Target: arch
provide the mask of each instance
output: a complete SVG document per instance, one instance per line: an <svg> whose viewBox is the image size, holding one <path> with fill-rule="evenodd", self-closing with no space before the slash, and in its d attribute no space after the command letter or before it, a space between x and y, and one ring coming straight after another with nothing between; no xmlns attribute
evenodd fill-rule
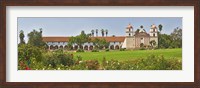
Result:
<svg viewBox="0 0 200 88"><path fill-rule="evenodd" d="M50 50L53 50L54 48L54 46L52 45L50 45Z"/></svg>
<svg viewBox="0 0 200 88"><path fill-rule="evenodd" d="M59 49L63 49L63 48L62 44L59 48Z"/></svg>
<svg viewBox="0 0 200 88"><path fill-rule="evenodd" d="M82 45L78 48L83 49L83 46Z"/></svg>
<svg viewBox="0 0 200 88"><path fill-rule="evenodd" d="M89 48L89 50L93 50L93 46L91 45Z"/></svg>
<svg viewBox="0 0 200 88"><path fill-rule="evenodd" d="M88 46L86 44L84 47L84 50L88 50Z"/></svg>
<svg viewBox="0 0 200 88"><path fill-rule="evenodd" d="M114 50L114 45L111 45L110 48L112 50Z"/></svg>
<svg viewBox="0 0 200 88"><path fill-rule="evenodd" d="M58 48L57 44L54 48L54 49L58 49Z"/></svg>
<svg viewBox="0 0 200 88"><path fill-rule="evenodd" d="M116 44L115 49L119 49L119 45L117 45Z"/></svg>
<svg viewBox="0 0 200 88"><path fill-rule="evenodd" d="M74 50L77 50L78 49L78 45L75 45L74 48Z"/></svg>
<svg viewBox="0 0 200 88"><path fill-rule="evenodd" d="M65 44L64 49L67 50L68 48L67 44L66 46Z"/></svg>
<svg viewBox="0 0 200 88"><path fill-rule="evenodd" d="M140 47L144 47L144 43L140 43Z"/></svg>

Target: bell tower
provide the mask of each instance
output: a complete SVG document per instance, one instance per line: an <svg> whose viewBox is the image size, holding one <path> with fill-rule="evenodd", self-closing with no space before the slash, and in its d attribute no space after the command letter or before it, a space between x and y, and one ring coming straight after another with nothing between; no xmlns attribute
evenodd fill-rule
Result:
<svg viewBox="0 0 200 88"><path fill-rule="evenodd" d="M134 36L133 27L130 23L126 28L126 36Z"/></svg>
<svg viewBox="0 0 200 88"><path fill-rule="evenodd" d="M154 25L151 25L150 34L151 37L157 37L158 36L157 33L158 31L156 25L152 24Z"/></svg>
<svg viewBox="0 0 200 88"><path fill-rule="evenodd" d="M151 24L150 35L150 41L154 40L156 43L157 46L158 44L158 30L155 24L153 24L152 26Z"/></svg>

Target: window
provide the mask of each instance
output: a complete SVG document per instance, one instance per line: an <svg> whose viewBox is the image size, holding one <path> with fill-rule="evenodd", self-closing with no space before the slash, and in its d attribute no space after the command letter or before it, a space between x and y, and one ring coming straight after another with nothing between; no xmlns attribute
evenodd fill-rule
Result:
<svg viewBox="0 0 200 88"><path fill-rule="evenodd" d="M155 34L153 34L153 37L155 37Z"/></svg>

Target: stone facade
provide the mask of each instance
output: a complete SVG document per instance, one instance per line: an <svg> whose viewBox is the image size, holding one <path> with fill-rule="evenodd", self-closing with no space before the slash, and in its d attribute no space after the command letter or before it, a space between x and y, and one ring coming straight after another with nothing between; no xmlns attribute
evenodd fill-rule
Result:
<svg viewBox="0 0 200 88"><path fill-rule="evenodd" d="M150 41L155 41L156 43L155 47L156 46L158 45L158 34L157 34L158 32L157 27L153 24L150 29L150 32L149 35L143 27L142 25L139 30L135 31L134 32L133 26L129 24L126 28L125 30L126 32L125 43L122 47L122 48L131 49L136 49L142 47L140 46L146 47L150 46Z"/></svg>

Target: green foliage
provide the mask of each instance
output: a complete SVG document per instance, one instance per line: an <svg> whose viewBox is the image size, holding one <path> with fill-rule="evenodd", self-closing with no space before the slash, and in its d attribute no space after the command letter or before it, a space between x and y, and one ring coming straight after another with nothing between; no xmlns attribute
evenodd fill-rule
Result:
<svg viewBox="0 0 200 88"><path fill-rule="evenodd" d="M79 49L75 52L84 52L84 50L83 49Z"/></svg>
<svg viewBox="0 0 200 88"><path fill-rule="evenodd" d="M91 30L91 35L94 36L94 30Z"/></svg>
<svg viewBox="0 0 200 88"><path fill-rule="evenodd" d="M140 50L146 50L145 47L140 47Z"/></svg>
<svg viewBox="0 0 200 88"><path fill-rule="evenodd" d="M176 69L177 70L181 70L182 68L181 62L182 63L180 60L174 58L169 60L164 58L163 56L159 56L152 55L148 56L148 57L144 59L144 58L137 59L129 61L121 61L121 62L117 60L111 60L109 61L103 60L102 64L104 69L107 70L172 70Z"/></svg>
<svg viewBox="0 0 200 88"><path fill-rule="evenodd" d="M182 46L182 29L177 27L178 28L173 29L175 30L170 34L172 40L171 47L174 48L181 48Z"/></svg>
<svg viewBox="0 0 200 88"><path fill-rule="evenodd" d="M110 51L109 50L109 48L105 49L106 52Z"/></svg>
<svg viewBox="0 0 200 88"><path fill-rule="evenodd" d="M175 28L173 32L169 35L165 34L160 34L159 32L158 37L158 42L159 40L158 44L159 46L157 47L162 48L181 48L182 46L182 29L180 28Z"/></svg>
<svg viewBox="0 0 200 88"><path fill-rule="evenodd" d="M97 49L93 49L92 52L99 52L99 50Z"/></svg>
<svg viewBox="0 0 200 88"><path fill-rule="evenodd" d="M87 61L86 62L86 68L90 70L98 70L100 66L100 65L98 61L99 60L89 60Z"/></svg>
<svg viewBox="0 0 200 88"><path fill-rule="evenodd" d="M33 31L28 34L29 39L28 40L28 44L39 47L43 47L47 44L43 41L42 36L42 29L40 29L40 31L33 30Z"/></svg>
<svg viewBox="0 0 200 88"><path fill-rule="evenodd" d="M162 24L158 24L160 25L158 26L160 33L162 30L162 26L163 28Z"/></svg>
<svg viewBox="0 0 200 88"><path fill-rule="evenodd" d="M41 61L43 57L42 56L42 52L43 52L40 48L27 44L20 44L18 47L18 64L19 62L18 67L19 69L24 70L25 69L30 70L30 67L32 63L31 63L34 58L35 63L36 62L40 62Z"/></svg>
<svg viewBox="0 0 200 88"><path fill-rule="evenodd" d="M20 39L20 43L18 44L25 44L24 36L25 38L24 33L24 31L22 30L20 30L20 34L19 35Z"/></svg>
<svg viewBox="0 0 200 88"><path fill-rule="evenodd" d="M93 43L96 47L98 49L102 49L108 47L110 43L105 40L106 39L100 39L96 38L92 41Z"/></svg>
<svg viewBox="0 0 200 88"><path fill-rule="evenodd" d="M155 40L151 40L149 43L150 43L151 47L155 47L156 43L156 41Z"/></svg>
<svg viewBox="0 0 200 88"><path fill-rule="evenodd" d="M23 45L19 45L18 48L18 59L19 61L23 60L21 61L29 60L33 58L36 58L37 61L41 61L42 57L42 50L40 48L27 44L21 44Z"/></svg>
<svg viewBox="0 0 200 88"><path fill-rule="evenodd" d="M33 54L34 53L33 52L37 52L35 50L32 50L32 48L37 50L38 53L38 51L43 51L36 47L34 46L30 46L32 47L26 47L27 51L30 52L31 50L31 54L27 54L29 55L31 59L28 60L24 59L19 60L19 64L18 69L21 70L181 70L182 68L182 62L180 59L174 58L166 58L162 55L153 55L155 54L150 55L145 58L140 58L128 60L120 60L114 59L106 60L106 58L104 58L108 56L103 57L102 61L101 65L98 60L92 59L94 60L83 60L81 55L78 55L75 60L75 58L73 58L73 54L67 53L62 51L64 50L60 49L52 52L40 52L41 55L42 53L42 56L38 57L37 56L39 53ZM19 46L19 59L26 55L23 55L21 54L23 49L20 48L24 47L29 45L22 45L24 46ZM37 61L37 58L42 58L42 60L41 61ZM29 66L28 64L29 62Z"/></svg>
<svg viewBox="0 0 200 88"><path fill-rule="evenodd" d="M104 38L104 29L101 29L101 33Z"/></svg>
<svg viewBox="0 0 200 88"><path fill-rule="evenodd" d="M125 49L127 48L121 48L118 50L123 51L127 50Z"/></svg>
<svg viewBox="0 0 200 88"><path fill-rule="evenodd" d="M89 35L86 35L84 31L81 31L81 34L77 36L73 37L70 37L69 41L69 45L77 44L80 48L84 43L91 41L90 40Z"/></svg>
<svg viewBox="0 0 200 88"><path fill-rule="evenodd" d="M75 61L73 58L73 54L64 53L62 50L59 50L55 51L51 53L47 53L43 56L45 57L43 61L45 66L52 65L53 68L57 67L57 65L61 65L68 66L74 65Z"/></svg>

